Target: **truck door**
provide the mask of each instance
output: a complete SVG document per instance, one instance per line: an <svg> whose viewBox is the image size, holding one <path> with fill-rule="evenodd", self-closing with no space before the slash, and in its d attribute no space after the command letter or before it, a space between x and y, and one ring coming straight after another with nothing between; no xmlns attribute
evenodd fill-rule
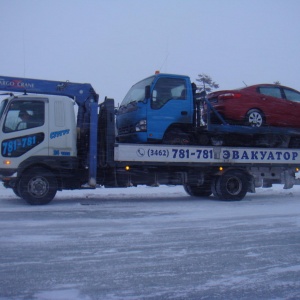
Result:
<svg viewBox="0 0 300 300"><path fill-rule="evenodd" d="M186 78L170 77L159 77L153 87L151 98L148 109L147 116L148 116L147 121L148 140L162 140L165 132L171 124L178 124L179 128L183 124L191 124L193 120L193 100L191 86Z"/></svg>
<svg viewBox="0 0 300 300"><path fill-rule="evenodd" d="M1 121L1 136L0 140L1 144L1 153L2 161L9 161L9 165L0 167L12 169L18 167L21 162L30 157L40 155L48 155L48 143L47 139L48 131L45 120L45 107L46 99L38 98L32 99L27 97L25 98L19 97L14 99L8 104L8 108Z"/></svg>

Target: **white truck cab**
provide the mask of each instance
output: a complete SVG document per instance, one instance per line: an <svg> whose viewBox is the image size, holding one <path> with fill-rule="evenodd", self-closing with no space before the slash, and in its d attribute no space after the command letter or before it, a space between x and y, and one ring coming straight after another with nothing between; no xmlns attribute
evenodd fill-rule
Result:
<svg viewBox="0 0 300 300"><path fill-rule="evenodd" d="M70 98L62 96L28 95L14 96L7 99L3 100L1 105L0 134L1 152L0 156L1 160L1 169L13 170L17 170L20 164L30 158L39 160L43 157L52 156L64 156L71 157L77 155L76 142L76 124L74 110L74 102Z"/></svg>

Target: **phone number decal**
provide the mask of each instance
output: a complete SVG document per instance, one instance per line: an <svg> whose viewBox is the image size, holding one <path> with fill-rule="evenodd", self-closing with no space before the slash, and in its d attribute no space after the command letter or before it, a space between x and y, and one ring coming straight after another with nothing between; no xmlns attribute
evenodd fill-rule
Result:
<svg viewBox="0 0 300 300"><path fill-rule="evenodd" d="M161 150L155 149L148 149L148 157L166 157L166 158L170 157L174 159L188 159L192 158L201 159L212 159L213 157L213 150L206 150L199 149L195 150L185 149L169 149L171 150L165 149L159 149ZM142 148L137 151L141 153L145 150L143 151Z"/></svg>
<svg viewBox="0 0 300 300"><path fill-rule="evenodd" d="M248 148L201 146L159 145L160 146L149 145L117 144L115 148L115 161L144 162L156 163L154 162L170 163L231 163L254 164L252 163L269 164L300 164L300 149L280 148Z"/></svg>
<svg viewBox="0 0 300 300"><path fill-rule="evenodd" d="M160 150L154 149L148 149L148 157L169 157L169 150L165 149Z"/></svg>
<svg viewBox="0 0 300 300"><path fill-rule="evenodd" d="M2 142L1 153L3 157L18 157L22 155L28 151L32 149L39 144L44 140L44 133L36 133L38 134L29 135L21 137L5 140Z"/></svg>
<svg viewBox="0 0 300 300"><path fill-rule="evenodd" d="M230 163L234 162L243 163L300 163L300 150L296 149L272 149L256 148L250 149L223 147L196 147L166 146L158 147L150 146L140 147L125 145L127 146L118 146L120 147L116 154L117 160L128 161L169 162L201 162Z"/></svg>

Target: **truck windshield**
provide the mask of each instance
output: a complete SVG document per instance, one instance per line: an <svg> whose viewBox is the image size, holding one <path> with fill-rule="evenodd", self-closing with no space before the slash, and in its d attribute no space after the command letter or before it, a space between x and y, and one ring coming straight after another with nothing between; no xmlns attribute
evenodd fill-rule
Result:
<svg viewBox="0 0 300 300"><path fill-rule="evenodd" d="M0 104L0 120L1 120L3 113L8 102L8 99L3 100Z"/></svg>
<svg viewBox="0 0 300 300"><path fill-rule="evenodd" d="M130 89L125 97L122 102L121 105L122 106L128 105L130 103L134 102L143 101L145 98L145 87L149 85L153 82L155 76L153 76L139 82L131 87L131 89Z"/></svg>

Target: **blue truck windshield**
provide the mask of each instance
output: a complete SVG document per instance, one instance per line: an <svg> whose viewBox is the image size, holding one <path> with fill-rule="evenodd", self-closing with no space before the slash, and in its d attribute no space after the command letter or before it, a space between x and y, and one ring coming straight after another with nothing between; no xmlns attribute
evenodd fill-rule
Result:
<svg viewBox="0 0 300 300"><path fill-rule="evenodd" d="M145 87L149 85L153 82L155 76L153 76L143 80L132 86L123 100L121 104L121 106L125 106L132 102L134 102L143 101L145 98Z"/></svg>

